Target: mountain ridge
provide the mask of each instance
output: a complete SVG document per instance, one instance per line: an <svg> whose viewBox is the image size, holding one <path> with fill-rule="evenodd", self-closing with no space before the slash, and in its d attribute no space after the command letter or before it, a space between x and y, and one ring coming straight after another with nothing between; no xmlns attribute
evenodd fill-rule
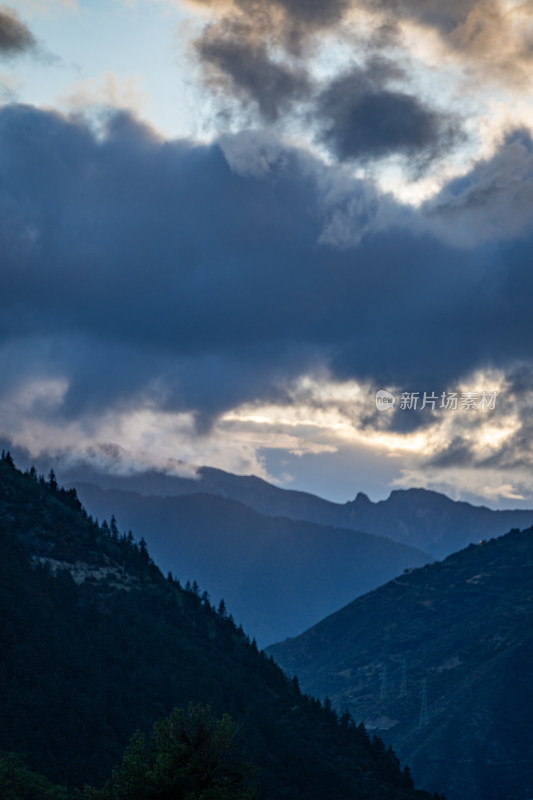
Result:
<svg viewBox="0 0 533 800"><path fill-rule="evenodd" d="M296 672L303 688L321 697L329 696L337 708L348 708L355 719L378 731L411 766L416 780L426 789L440 788L452 800L498 800L502 797L519 800L526 796L533 777L533 703L529 689L529 667L533 653L533 529L516 530L453 554L443 561L409 571L344 607L299 636L266 649L284 668Z"/></svg>
<svg viewBox="0 0 533 800"><path fill-rule="evenodd" d="M107 489L113 488L163 496L177 496L194 493L207 493L234 499L267 516L282 516L334 527L347 528L389 538L428 553L434 558L440 559L480 539L498 536L515 527L524 528L533 524L533 509L496 510L466 502L453 500L444 494L423 488L393 489L385 500L372 501L365 493L358 492L353 500L337 503L306 492L275 486L254 475L240 476L212 467L199 467L196 478L173 476L153 470L133 476L121 476L98 473L87 469L76 473L76 485L89 482ZM74 482L66 476L65 482L71 486Z"/></svg>
<svg viewBox="0 0 533 800"><path fill-rule="evenodd" d="M109 518L113 512L124 527L134 529L145 537L156 560L183 581L195 578L217 599L223 597L228 607L262 646L288 635L294 635L364 592L377 586L404 569L430 562L432 556L389 539L347 529L329 527L308 521L264 515L231 498L199 493L174 497L143 496L118 490L104 490L81 483L77 489L84 504L95 516Z"/></svg>

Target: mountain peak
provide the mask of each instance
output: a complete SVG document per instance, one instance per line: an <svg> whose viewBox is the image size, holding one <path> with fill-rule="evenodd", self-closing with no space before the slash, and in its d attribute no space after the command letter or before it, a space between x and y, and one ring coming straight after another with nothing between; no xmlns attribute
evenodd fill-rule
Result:
<svg viewBox="0 0 533 800"><path fill-rule="evenodd" d="M367 506L373 504L368 495L363 492L359 491L356 496L352 504L358 506Z"/></svg>

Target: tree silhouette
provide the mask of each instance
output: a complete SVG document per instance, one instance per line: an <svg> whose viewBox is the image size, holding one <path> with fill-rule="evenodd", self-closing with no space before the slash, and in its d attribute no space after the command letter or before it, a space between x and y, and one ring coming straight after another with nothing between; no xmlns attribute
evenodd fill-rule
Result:
<svg viewBox="0 0 533 800"><path fill-rule="evenodd" d="M58 487L58 485L56 477L53 469L51 469L48 476L48 485L53 491L57 491Z"/></svg>
<svg viewBox="0 0 533 800"><path fill-rule="evenodd" d="M169 717L156 722L152 739L148 744L144 735L138 732L132 737L120 767L114 771L111 778L102 790L86 789L86 796L92 800L187 800L253 800L258 795L255 786L255 769L237 760L231 752L237 729L228 714L217 720L208 706L190 704L187 710L175 709Z"/></svg>

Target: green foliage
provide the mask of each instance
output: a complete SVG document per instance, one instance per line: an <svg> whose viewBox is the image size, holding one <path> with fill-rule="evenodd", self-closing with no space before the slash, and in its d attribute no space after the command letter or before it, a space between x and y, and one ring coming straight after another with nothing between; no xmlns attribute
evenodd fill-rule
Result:
<svg viewBox="0 0 533 800"><path fill-rule="evenodd" d="M10 452L8 451L2 450L1 457L1 462L6 466L13 469L15 468L14 462Z"/></svg>
<svg viewBox="0 0 533 800"><path fill-rule="evenodd" d="M0 800L74 800L74 793L69 793L65 787L54 785L44 777L32 771L23 761L20 757L13 753L8 753L0 757Z"/></svg>
<svg viewBox="0 0 533 800"><path fill-rule="evenodd" d="M144 539L137 545L130 532L127 536L119 537L116 519L112 518L110 527L106 520L100 525L88 517L79 500L75 488L65 489L58 486L54 471L50 470L48 481L42 475L38 477L33 467L25 475L16 469L10 453L3 451L0 460L0 530L14 534L26 545L32 556L52 559L63 562L83 561L93 565L106 563L125 570L141 582L162 580L162 575L150 557Z"/></svg>
<svg viewBox="0 0 533 800"><path fill-rule="evenodd" d="M52 491L52 492L56 492L58 489L58 485L56 477L53 469L51 469L49 473L48 479L48 483L49 487Z"/></svg>
<svg viewBox="0 0 533 800"><path fill-rule="evenodd" d="M121 765L113 774L103 790L86 789L86 796L91 800L205 800L253 800L258 795L252 782L253 768L237 760L231 752L237 729L228 714L217 720L208 706L190 704L186 712L177 708L168 717L155 723L152 739L148 744L145 737L139 730L132 738L127 748Z"/></svg>

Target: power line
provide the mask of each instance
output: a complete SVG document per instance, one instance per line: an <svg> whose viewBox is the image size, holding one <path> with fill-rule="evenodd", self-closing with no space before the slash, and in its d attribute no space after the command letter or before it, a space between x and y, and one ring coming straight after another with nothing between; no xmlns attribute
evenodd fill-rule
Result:
<svg viewBox="0 0 533 800"><path fill-rule="evenodd" d="M400 697L405 697L407 693L407 683L406 664L406 660L404 657L402 660L401 676L400 693Z"/></svg>
<svg viewBox="0 0 533 800"><path fill-rule="evenodd" d="M380 695L380 699L383 700L387 697L387 669L386 664L383 664L382 669L381 680Z"/></svg>
<svg viewBox="0 0 533 800"><path fill-rule="evenodd" d="M421 728L427 726L429 723L428 702L427 699L427 678L423 678L422 682L421 705L420 710L419 723L418 727Z"/></svg>

